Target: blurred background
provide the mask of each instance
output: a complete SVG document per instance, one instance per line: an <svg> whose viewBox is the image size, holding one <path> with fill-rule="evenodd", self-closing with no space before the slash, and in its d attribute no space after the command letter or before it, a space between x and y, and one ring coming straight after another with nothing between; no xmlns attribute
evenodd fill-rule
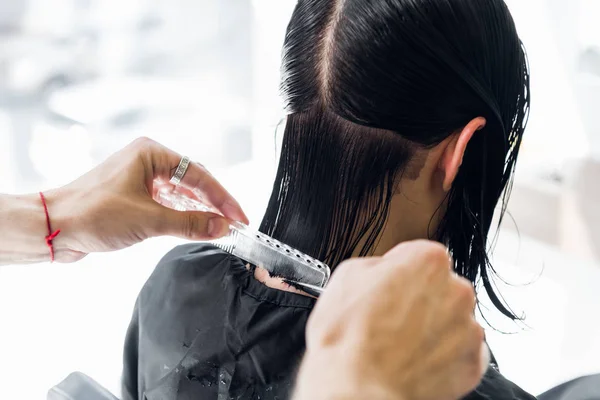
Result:
<svg viewBox="0 0 600 400"><path fill-rule="evenodd" d="M284 114L278 92L280 55L284 32L295 0L1 0L0 5L0 193L30 192L65 184L138 136L148 136L205 164L241 202L255 225L259 222L269 194L276 163L276 133ZM483 301L483 315L496 329L488 328L488 338L505 375L535 395L574 376L600 372L600 138L600 0L508 0L530 58L533 104L507 216L497 236L493 261L499 276L498 285L515 312L525 315L525 323L509 323ZM84 371L118 395L123 339L137 293L161 256L179 241L171 239L157 239L118 253L90 256L77 265L46 265L0 268L0 392L3 398L23 399L45 398L46 391L73 371Z"/></svg>

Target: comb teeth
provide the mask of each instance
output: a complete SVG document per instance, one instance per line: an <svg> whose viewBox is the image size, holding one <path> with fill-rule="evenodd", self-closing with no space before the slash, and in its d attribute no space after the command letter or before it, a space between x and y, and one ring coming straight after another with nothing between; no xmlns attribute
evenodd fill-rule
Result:
<svg viewBox="0 0 600 400"><path fill-rule="evenodd" d="M225 251L231 254L234 254L239 235L237 229L231 229L229 235L221 239L216 240L211 242L211 243Z"/></svg>
<svg viewBox="0 0 600 400"><path fill-rule="evenodd" d="M251 230L248 226L238 222L232 222L228 236L210 242L225 251L250 263L264 268L272 275L281 277L292 283L299 283L322 288L327 284L330 276L330 268L325 264L263 233ZM172 191L161 191L159 195L160 199L164 204L181 211L192 210L211 212L216 212L199 201L194 200Z"/></svg>
<svg viewBox="0 0 600 400"><path fill-rule="evenodd" d="M271 248L276 252L286 257L291 257L296 259L295 261L308 266L309 268L316 269L323 269L328 268L326 265L310 256L295 249L271 237L260 232L254 232L255 236L255 240Z"/></svg>
<svg viewBox="0 0 600 400"><path fill-rule="evenodd" d="M328 266L313 258L264 234L250 230L245 225L238 223L232 223L230 227L230 234L226 237L211 242L225 251L250 263L264 268L273 276L281 277L293 282L297 282L320 287L324 287L329 279L330 271Z"/></svg>

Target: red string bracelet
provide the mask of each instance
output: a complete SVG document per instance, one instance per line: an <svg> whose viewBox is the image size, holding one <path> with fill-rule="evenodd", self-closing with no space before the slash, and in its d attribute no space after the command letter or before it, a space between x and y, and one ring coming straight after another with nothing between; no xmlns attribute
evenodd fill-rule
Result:
<svg viewBox="0 0 600 400"><path fill-rule="evenodd" d="M54 262L55 257L54 253L53 240L57 237L60 232L60 229L53 232L51 226L51 224L47 205L45 197L42 192L39 192L40 197L44 208L48 230L48 234L45 238L46 244L48 247L50 252L50 256L51 262Z"/></svg>

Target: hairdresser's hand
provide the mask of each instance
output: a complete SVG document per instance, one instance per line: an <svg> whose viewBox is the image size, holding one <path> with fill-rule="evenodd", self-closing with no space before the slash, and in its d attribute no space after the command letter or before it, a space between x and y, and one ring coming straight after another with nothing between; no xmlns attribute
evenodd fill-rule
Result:
<svg viewBox="0 0 600 400"><path fill-rule="evenodd" d="M296 400L345 399L456 400L475 388L488 364L489 353L483 342L483 331L474 318L475 294L470 284L452 273L449 258L444 247L435 243L420 241L400 245L382 257L351 260L338 267L326 291L319 300L308 324L307 333L307 351L298 380Z"/></svg>
<svg viewBox="0 0 600 400"><path fill-rule="evenodd" d="M57 262L70 262L81 258L88 253L109 251L121 249L155 236L169 235L196 240L214 238L224 235L228 230L228 221L219 215L196 212L178 212L158 204L153 198L158 188L167 185L181 159L180 155L149 139L140 138L112 156L99 166L65 187L45 193L53 229L60 229L61 233L53 240ZM229 219L247 222L247 218L238 204L210 173L199 164L191 163L181 183L180 190L197 189L207 201ZM38 235L42 243L46 232L41 230ZM41 216L44 212L40 207L36 212ZM48 248L43 248L46 259ZM190 190L187 195L195 196Z"/></svg>

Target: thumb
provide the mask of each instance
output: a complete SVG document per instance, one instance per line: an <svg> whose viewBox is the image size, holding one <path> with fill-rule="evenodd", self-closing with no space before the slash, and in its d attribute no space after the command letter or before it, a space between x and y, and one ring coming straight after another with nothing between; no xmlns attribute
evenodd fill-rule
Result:
<svg viewBox="0 0 600 400"><path fill-rule="evenodd" d="M157 236L169 235L191 240L204 240L215 239L226 235L229 231L229 221L223 217L217 214L195 211L177 211L163 206L159 206L161 210L159 214L159 229L156 233Z"/></svg>

